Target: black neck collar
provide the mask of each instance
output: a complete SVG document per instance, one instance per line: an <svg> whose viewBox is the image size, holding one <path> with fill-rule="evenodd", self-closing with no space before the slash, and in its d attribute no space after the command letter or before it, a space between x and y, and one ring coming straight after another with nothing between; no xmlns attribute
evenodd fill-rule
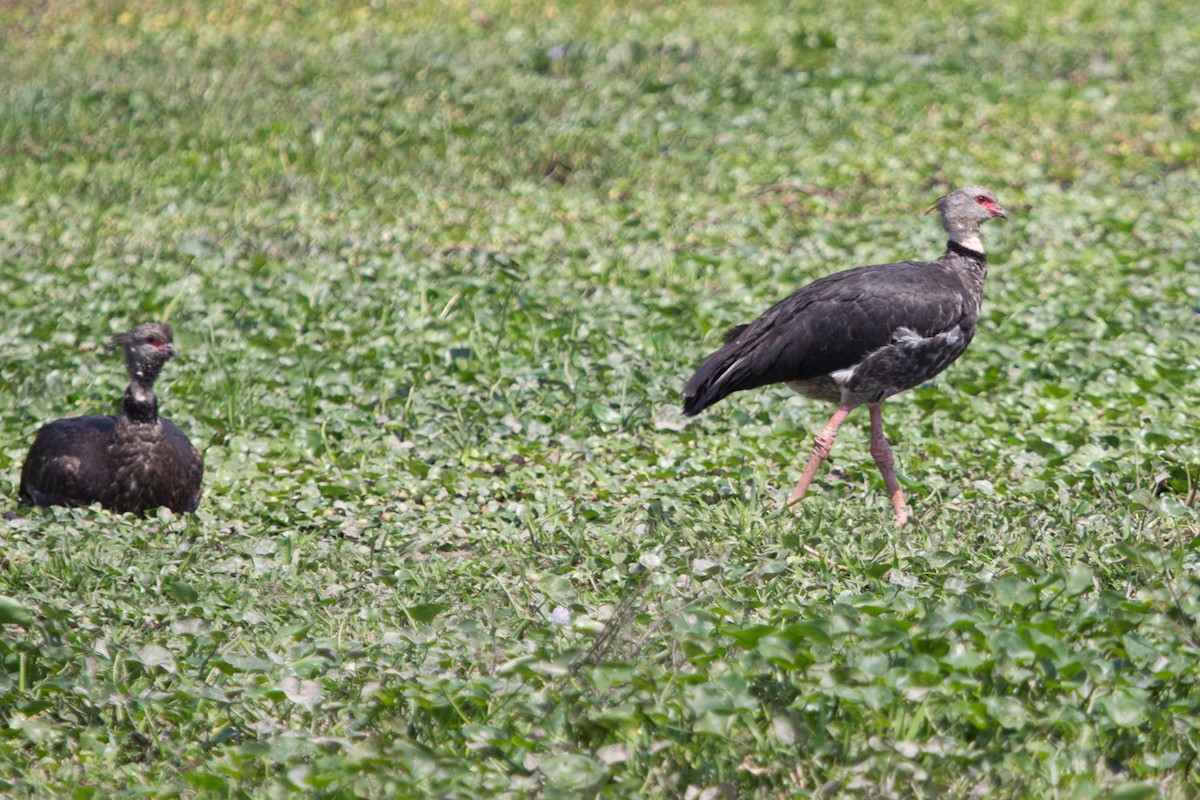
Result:
<svg viewBox="0 0 1200 800"><path fill-rule="evenodd" d="M151 390L147 389L143 391L135 391L135 386L131 384L123 397L122 408L124 415L134 423L153 423L157 421L157 399Z"/></svg>
<svg viewBox="0 0 1200 800"><path fill-rule="evenodd" d="M986 263L986 254L964 246L953 240L947 241L947 250L967 258L981 262Z"/></svg>

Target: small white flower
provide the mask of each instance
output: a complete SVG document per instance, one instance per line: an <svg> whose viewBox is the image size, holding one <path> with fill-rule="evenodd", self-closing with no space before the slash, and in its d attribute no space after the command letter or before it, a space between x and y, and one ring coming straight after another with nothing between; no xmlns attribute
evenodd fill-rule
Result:
<svg viewBox="0 0 1200 800"><path fill-rule="evenodd" d="M560 604L554 608L550 616L551 623L555 625L566 625L570 623L571 619L570 610Z"/></svg>

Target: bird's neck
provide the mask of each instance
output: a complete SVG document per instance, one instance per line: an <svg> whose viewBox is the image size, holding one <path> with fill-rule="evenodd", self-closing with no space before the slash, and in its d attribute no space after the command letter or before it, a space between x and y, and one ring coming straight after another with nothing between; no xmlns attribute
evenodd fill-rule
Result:
<svg viewBox="0 0 1200 800"><path fill-rule="evenodd" d="M966 232L951 232L948 244L948 249L955 250L955 245L962 250L969 251L963 255L969 254L979 258L985 257L985 252L978 231L970 231Z"/></svg>
<svg viewBox="0 0 1200 800"><path fill-rule="evenodd" d="M148 360L137 361L129 359L126 364L126 369L132 384L142 384L147 391L152 393L152 388L160 374L163 364Z"/></svg>
<svg viewBox="0 0 1200 800"><path fill-rule="evenodd" d="M157 399L153 392L153 384L134 380L128 387L123 397L122 406L123 415L131 421L137 423L153 423L158 420L157 409Z"/></svg>
<svg viewBox="0 0 1200 800"><path fill-rule="evenodd" d="M988 264L988 254L983 252L983 246L979 244L979 240L977 235L976 240L976 246L966 245L960 241L950 240L946 243L946 254L952 253L974 261L979 261L984 265Z"/></svg>
<svg viewBox="0 0 1200 800"><path fill-rule="evenodd" d="M988 270L987 259L976 237L975 242L978 250L952 238L947 242L947 250L942 258L966 283L977 297L981 299Z"/></svg>

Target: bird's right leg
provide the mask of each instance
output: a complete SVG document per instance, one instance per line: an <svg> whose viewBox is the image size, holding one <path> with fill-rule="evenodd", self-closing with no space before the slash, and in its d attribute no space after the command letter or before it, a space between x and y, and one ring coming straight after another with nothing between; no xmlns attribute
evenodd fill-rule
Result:
<svg viewBox="0 0 1200 800"><path fill-rule="evenodd" d="M793 508L805 495L811 482L823 460L828 457L839 429L852 409L852 406L840 405L834 413L825 427L820 433L816 435L813 450L800 479L788 497L786 505Z"/></svg>
<svg viewBox="0 0 1200 800"><path fill-rule="evenodd" d="M904 525L909 517L903 493L894 470L894 456L883 430L881 403L869 405L871 425L871 439L870 450L884 479L887 490L894 509L897 525Z"/></svg>

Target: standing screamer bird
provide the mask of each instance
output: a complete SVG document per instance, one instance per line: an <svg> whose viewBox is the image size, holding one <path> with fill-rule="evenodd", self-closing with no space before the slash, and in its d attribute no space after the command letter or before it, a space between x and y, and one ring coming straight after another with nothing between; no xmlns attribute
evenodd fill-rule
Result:
<svg viewBox="0 0 1200 800"><path fill-rule="evenodd" d="M816 437L812 453L786 504L794 507L804 496L821 462L828 456L840 427L854 407L867 403L871 422L871 453L883 476L899 525L908 520L906 502L893 468L893 454L883 432L881 404L887 397L923 383L941 372L964 352L976 331L988 263L978 233L983 222L1007 216L991 189L971 184L942 197L927 213L937 210L949 239L945 253L935 261L895 263L854 268L819 279L780 301L751 323L730 329L724 346L706 359L685 387L684 415L694 416L731 393L782 382L800 394L838 405L825 428Z"/></svg>
<svg viewBox="0 0 1200 800"><path fill-rule="evenodd" d="M40 429L25 460L20 480L20 496L26 504L79 506L99 502L104 508L121 513L141 513L163 506L177 513L194 513L200 501L203 467L201 455L176 425L158 415L158 403L152 387L165 363L177 354L170 325L152 321L112 338L112 343L123 348L130 381L117 416L96 415L55 420Z"/></svg>

